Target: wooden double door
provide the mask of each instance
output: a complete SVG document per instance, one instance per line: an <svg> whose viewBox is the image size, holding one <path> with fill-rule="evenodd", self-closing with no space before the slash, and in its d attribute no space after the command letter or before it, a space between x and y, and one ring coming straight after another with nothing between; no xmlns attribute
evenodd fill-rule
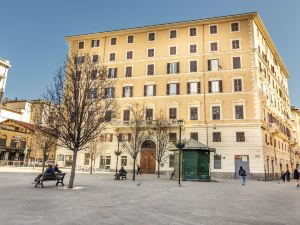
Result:
<svg viewBox="0 0 300 225"><path fill-rule="evenodd" d="M151 148L145 148L141 150L141 156L140 160L141 172L147 174L155 174L156 165L156 161L154 157L155 151L155 149Z"/></svg>

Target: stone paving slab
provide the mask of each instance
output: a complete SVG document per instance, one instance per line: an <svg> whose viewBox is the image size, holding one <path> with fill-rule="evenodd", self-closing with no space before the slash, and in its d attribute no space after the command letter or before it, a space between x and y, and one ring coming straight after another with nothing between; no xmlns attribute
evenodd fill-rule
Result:
<svg viewBox="0 0 300 225"><path fill-rule="evenodd" d="M241 186L238 180L219 180L219 182L182 182L182 187L178 187L176 180L169 180L167 176L163 176L159 181L154 175L144 175L138 176L136 181L126 180L117 181L113 180L113 174L76 174L76 187L82 187L75 190L59 187L55 187L55 182L45 182L45 188L34 188L32 183L35 173L17 173L1 172L0 177L0 225L35 225L39 224L48 225L152 225L272 225L300 225L300 188L297 189L294 183L287 183L248 181L245 186ZM66 184L70 177L66 176Z"/></svg>

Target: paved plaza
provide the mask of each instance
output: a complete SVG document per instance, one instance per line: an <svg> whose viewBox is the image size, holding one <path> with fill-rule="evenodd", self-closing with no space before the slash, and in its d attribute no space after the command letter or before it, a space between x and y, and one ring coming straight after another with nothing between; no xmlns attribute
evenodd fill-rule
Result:
<svg viewBox="0 0 300 225"><path fill-rule="evenodd" d="M76 181L77 189L57 188L54 182L47 182L44 189L40 188L34 188L32 183L35 173L18 173L0 172L0 193L1 197L0 220L0 225L38 225L103 225L158 225L162 224L179 225L226 225L279 225L283 224L300 225L300 188L296 189L293 182L287 184L274 182L248 181L246 186L241 186L238 180L221 180L209 183L201 182L183 182L182 187L178 187L175 180L170 181L166 175L159 180L154 175L146 175L138 176L135 182L130 180L114 181L113 174L76 174ZM67 176L65 181L66 185L69 177Z"/></svg>

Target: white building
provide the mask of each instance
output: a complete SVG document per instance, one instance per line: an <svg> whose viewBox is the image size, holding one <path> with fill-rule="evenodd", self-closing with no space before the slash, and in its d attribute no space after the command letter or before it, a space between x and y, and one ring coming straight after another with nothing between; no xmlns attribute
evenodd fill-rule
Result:
<svg viewBox="0 0 300 225"><path fill-rule="evenodd" d="M5 88L8 74L8 71L11 66L10 62L8 60L2 59L0 57L0 105L1 105L3 97L5 92Z"/></svg>

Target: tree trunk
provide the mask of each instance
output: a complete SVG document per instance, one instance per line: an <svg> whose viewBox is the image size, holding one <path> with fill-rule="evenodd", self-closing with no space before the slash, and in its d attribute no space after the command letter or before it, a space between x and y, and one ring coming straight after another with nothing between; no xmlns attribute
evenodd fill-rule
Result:
<svg viewBox="0 0 300 225"><path fill-rule="evenodd" d="M134 158L133 169L133 181L135 181L135 170L136 158Z"/></svg>
<svg viewBox="0 0 300 225"><path fill-rule="evenodd" d="M46 155L46 150L44 150L43 158L42 169L42 173L43 175L45 171L45 167Z"/></svg>
<svg viewBox="0 0 300 225"><path fill-rule="evenodd" d="M93 171L93 157L91 153L90 161L91 159L90 170L90 174L92 174L93 173L92 169Z"/></svg>
<svg viewBox="0 0 300 225"><path fill-rule="evenodd" d="M73 160L71 172L69 183L68 188L73 188L74 181L75 175L76 165L77 157L78 149L74 149Z"/></svg>
<svg viewBox="0 0 300 225"><path fill-rule="evenodd" d="M160 162L158 162L158 170L157 173L159 179L160 177Z"/></svg>

